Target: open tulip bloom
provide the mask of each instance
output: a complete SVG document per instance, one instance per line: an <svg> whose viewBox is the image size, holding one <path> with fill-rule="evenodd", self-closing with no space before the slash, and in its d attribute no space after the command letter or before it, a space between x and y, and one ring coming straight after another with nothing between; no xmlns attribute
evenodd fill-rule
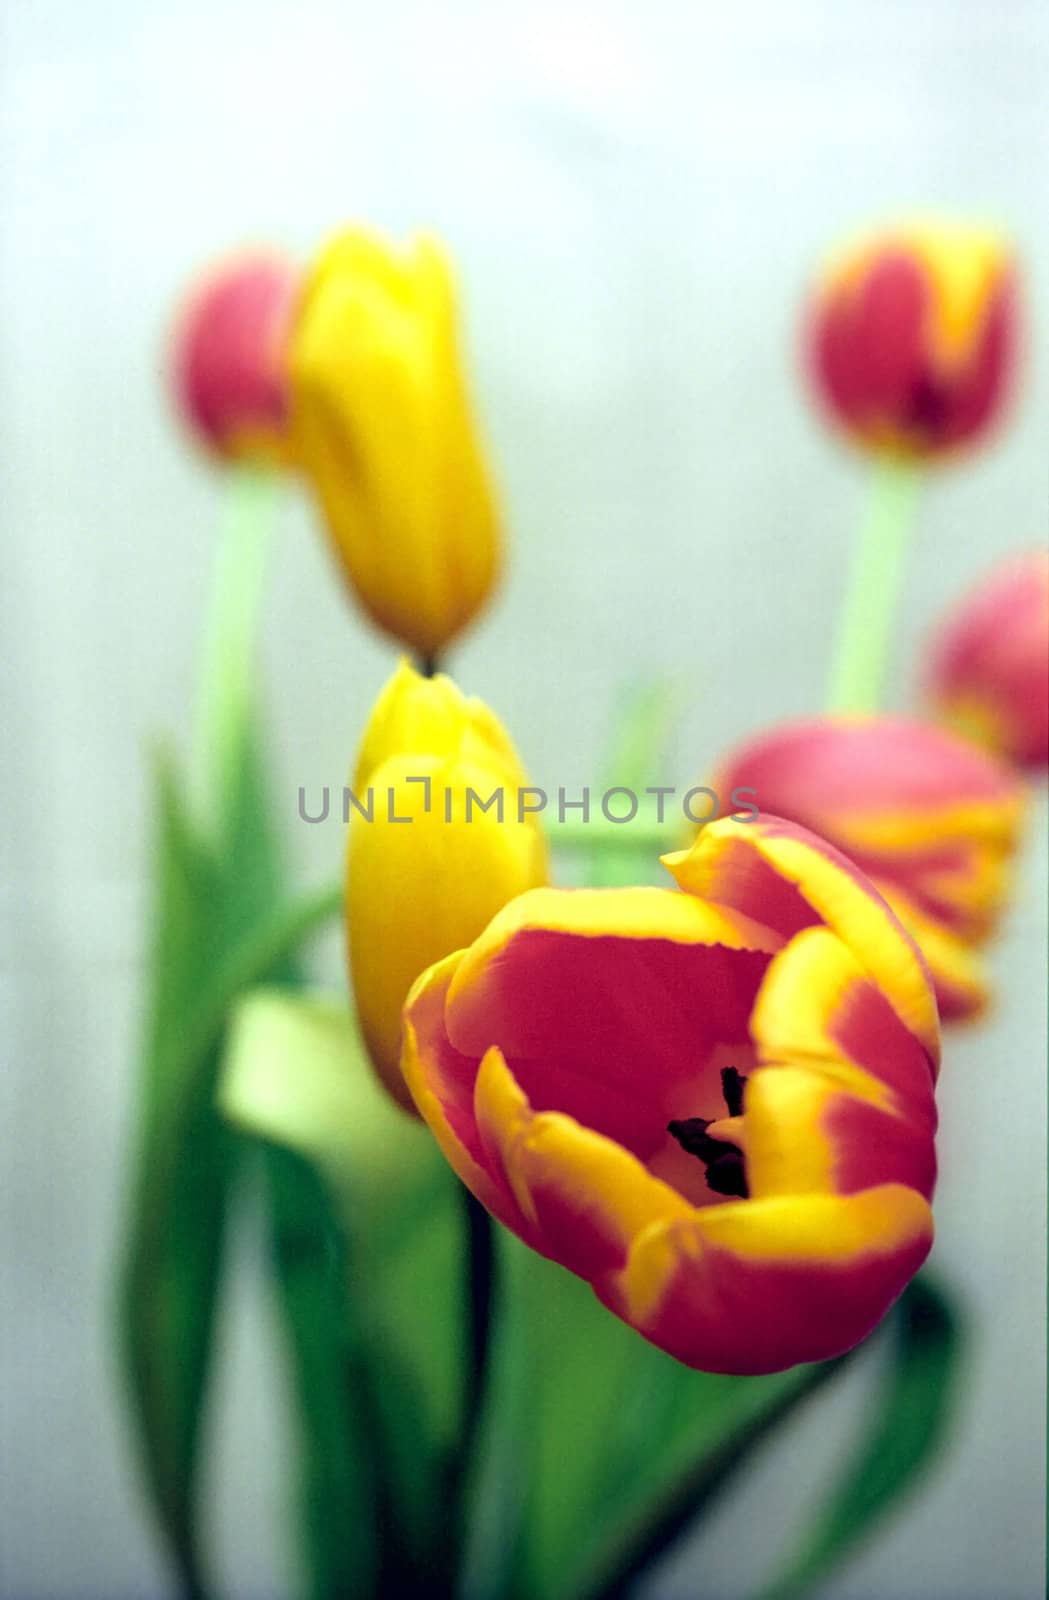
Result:
<svg viewBox="0 0 1049 1600"><path fill-rule="evenodd" d="M407 1004L402 1068L412 1096L459 1177L495 1216L529 1245L588 1280L606 1307L664 1350L693 1367L725 1373L766 1373L844 1352L868 1334L923 1262L931 1245L938 1020L931 986L918 950L869 882L831 847L798 827L764 816L747 826L730 819L708 826L691 849L664 859L679 889L534 890L508 904L473 945L430 968L417 982Z"/></svg>

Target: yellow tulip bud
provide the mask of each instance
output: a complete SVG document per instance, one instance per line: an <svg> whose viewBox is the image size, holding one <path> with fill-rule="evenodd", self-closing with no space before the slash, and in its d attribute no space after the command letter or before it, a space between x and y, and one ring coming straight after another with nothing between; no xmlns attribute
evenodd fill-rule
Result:
<svg viewBox="0 0 1049 1600"><path fill-rule="evenodd" d="M496 716L478 700L465 698L447 676L425 679L403 661L379 698L363 738L352 790L355 801L348 834L346 914L350 971L362 1032L378 1075L398 1104L414 1110L399 1070L402 1007L412 984L426 967L472 942L501 907L521 892L548 882L547 855L542 833L533 815L519 816L518 792L526 782L517 754Z"/></svg>
<svg viewBox="0 0 1049 1600"><path fill-rule="evenodd" d="M297 456L316 492L335 554L360 603L381 628L429 659L474 619L493 587L500 559L500 541L492 488L470 408L458 345L454 288L450 265L436 241L420 236L401 257L376 235L350 228L330 242L310 272L293 332L290 365L292 421Z"/></svg>

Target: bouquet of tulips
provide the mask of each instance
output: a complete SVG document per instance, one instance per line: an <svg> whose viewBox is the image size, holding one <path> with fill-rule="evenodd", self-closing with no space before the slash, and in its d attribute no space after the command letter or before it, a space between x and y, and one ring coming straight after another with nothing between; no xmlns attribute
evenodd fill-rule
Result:
<svg viewBox="0 0 1049 1600"><path fill-rule="evenodd" d="M623 1594L701 1520L763 1443L877 1338L885 1357L866 1367L871 1419L761 1591L763 1600L806 1594L898 1503L946 1437L962 1338L950 1286L920 1273L933 1242L937 1070L952 1030L986 1010L992 990L984 949L1005 906L1027 793L1049 762L1049 553L1022 552L988 575L935 632L913 717L881 711L893 616L920 484L989 435L1008 395L1018 341L1015 264L1001 238L969 227L924 222L879 230L840 253L814 287L803 324L807 373L828 417L870 462L871 487L822 706L801 721L756 730L676 790L653 784L667 740L668 698L660 684L642 684L622 701L600 793L570 800L530 784L500 711L461 690L450 673L454 643L486 603L504 563L499 509L463 371L453 271L439 242L421 237L402 252L357 226L337 235L306 270L276 253L248 252L218 264L188 297L173 338L173 381L183 419L224 472L230 515L218 550L194 763L188 775L166 756L155 771L154 939L120 1298L121 1345L143 1474L183 1594L216 1594L201 1534L202 1427L232 1205L253 1173L286 1342L304 1594L319 1600L402 1594L482 1600L602 1600ZM342 814L346 881L301 894L287 884L273 815L257 685L256 621L273 510L289 478L313 495L335 564L365 615L404 651L361 726L345 789L298 795L304 821ZM337 918L345 925L349 995L320 996L308 987L308 942Z"/></svg>

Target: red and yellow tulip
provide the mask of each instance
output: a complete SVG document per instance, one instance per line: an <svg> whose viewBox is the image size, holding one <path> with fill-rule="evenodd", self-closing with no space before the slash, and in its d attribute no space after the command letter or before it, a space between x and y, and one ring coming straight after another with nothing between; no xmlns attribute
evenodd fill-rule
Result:
<svg viewBox="0 0 1049 1600"><path fill-rule="evenodd" d="M976 1016L988 1002L988 981L976 947L992 932L1007 892L1009 860L1016 846L1023 809L1023 794L1007 769L971 744L934 725L885 716L823 716L787 723L758 736L728 755L711 781L720 793L745 784L754 790L761 808L813 830L848 855L879 889L920 946L932 974L944 1020Z"/></svg>
<svg viewBox="0 0 1049 1600"><path fill-rule="evenodd" d="M295 264L275 251L244 251L213 266L193 289L178 318L172 342L172 379L178 407L187 424L208 451L225 460L283 464L289 460L287 359L289 335L301 276Z"/></svg>
<svg viewBox="0 0 1049 1600"><path fill-rule="evenodd" d="M604 1304L656 1345L693 1367L733 1374L768 1372L842 1353L869 1333L926 1257L931 1241L938 1022L934 997L919 953L885 903L854 867L814 835L764 816L747 825L728 819L708 826L690 849L664 859L679 888L534 890L506 906L473 944L432 967L416 983L406 1005L402 1069L412 1096L457 1174L493 1215L535 1249L589 1281Z"/></svg>
<svg viewBox="0 0 1049 1600"><path fill-rule="evenodd" d="M358 804L352 811L348 835L346 913L351 979L363 1035L379 1078L402 1107L414 1109L398 1068L402 1008L412 982L426 967L475 938L499 908L516 895L547 881L547 856L543 835L533 814L518 815L516 794L527 783L515 751L499 720L481 701L466 698L445 675L426 680L403 661L378 699L362 742L352 792ZM480 808L499 789L504 793L501 811Z"/></svg>
<svg viewBox="0 0 1049 1600"><path fill-rule="evenodd" d="M814 292L805 325L805 355L813 383L831 418L858 444L872 451L918 458L936 457L977 441L997 419L1011 379L1016 343L1016 274L1007 244L997 235L971 227L929 222L888 228L853 243L829 263Z"/></svg>
<svg viewBox="0 0 1049 1600"><path fill-rule="evenodd" d="M932 646L927 675L929 696L941 718L961 732L1023 770L1044 772L1049 764L1049 551L1043 548L1016 554L991 571L945 622Z"/></svg>
<svg viewBox="0 0 1049 1600"><path fill-rule="evenodd" d="M291 357L294 437L299 458L317 494L333 550L355 595L378 626L429 659L475 618L494 585L501 555L497 513L490 479L469 402L458 340L453 274L447 258L434 239L417 238L401 256L375 235L354 227L335 237L312 267L295 327Z"/></svg>

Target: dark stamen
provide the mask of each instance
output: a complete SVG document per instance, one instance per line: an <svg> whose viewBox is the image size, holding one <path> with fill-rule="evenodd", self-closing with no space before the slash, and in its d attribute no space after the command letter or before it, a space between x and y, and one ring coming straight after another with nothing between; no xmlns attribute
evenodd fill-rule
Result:
<svg viewBox="0 0 1049 1600"><path fill-rule="evenodd" d="M732 1066L721 1070L722 1093L730 1116L739 1116L743 1114L743 1094L746 1080L740 1072Z"/></svg>
<svg viewBox="0 0 1049 1600"><path fill-rule="evenodd" d="M733 1146L725 1146L727 1154L712 1163L707 1169L706 1178L707 1186L713 1191L724 1196L745 1198L749 1196L742 1153Z"/></svg>
<svg viewBox="0 0 1049 1600"><path fill-rule="evenodd" d="M712 1120L695 1117L671 1121L666 1129L686 1153L702 1161L706 1167L706 1182L711 1191L722 1195L743 1198L749 1197L742 1152L730 1142L713 1138L707 1132ZM722 1093L730 1116L741 1116L743 1112L743 1098L746 1079L732 1066L721 1072Z"/></svg>
<svg viewBox="0 0 1049 1600"><path fill-rule="evenodd" d="M705 1162L714 1161L727 1150L734 1147L710 1137L706 1131L710 1124L710 1119L695 1118L670 1121L667 1130L687 1153Z"/></svg>

